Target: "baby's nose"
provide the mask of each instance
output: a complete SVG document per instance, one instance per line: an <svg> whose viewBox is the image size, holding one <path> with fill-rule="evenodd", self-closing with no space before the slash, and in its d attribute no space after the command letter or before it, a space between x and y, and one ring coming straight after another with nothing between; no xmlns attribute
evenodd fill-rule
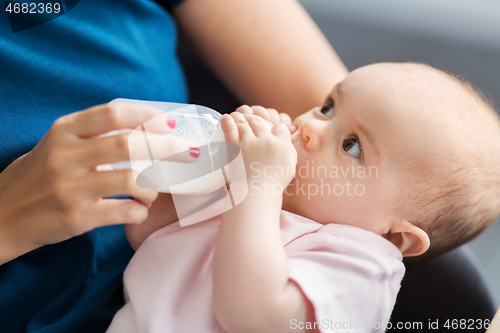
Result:
<svg viewBox="0 0 500 333"><path fill-rule="evenodd" d="M321 145L321 121L314 119L305 121L301 124L299 128L299 132L302 137L304 141L305 146L307 150L312 150L319 149Z"/></svg>

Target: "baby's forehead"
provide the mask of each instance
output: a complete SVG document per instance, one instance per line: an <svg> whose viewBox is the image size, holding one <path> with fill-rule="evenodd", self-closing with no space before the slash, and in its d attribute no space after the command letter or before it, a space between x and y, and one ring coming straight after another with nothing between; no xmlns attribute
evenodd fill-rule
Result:
<svg viewBox="0 0 500 333"><path fill-rule="evenodd" d="M382 144L390 147L391 151L397 151L401 160L406 156L425 154L439 158L467 148L472 149L478 142L477 138L482 128L491 121L484 109L475 96L465 89L459 80L445 73L428 66L419 64L390 64L385 63L366 66L354 71L343 81L341 85L352 106L347 115L371 129L382 138Z"/></svg>
<svg viewBox="0 0 500 333"><path fill-rule="evenodd" d="M366 66L357 69L350 73L346 79L342 82L342 86L346 88L354 84L361 88L369 88L379 92L402 94L409 94L416 98L415 93L425 94L421 97L435 96L444 93L462 94L464 91L457 82L450 76L443 72L426 65L410 63L380 63Z"/></svg>
<svg viewBox="0 0 500 333"><path fill-rule="evenodd" d="M478 120L481 116L477 111L481 108L486 109L472 89L468 89L465 84L455 77L426 65L409 63L382 63L362 67L352 72L341 84L345 96L364 102L360 103L359 107L365 107L367 112L379 108L379 112L385 111L392 116L412 117L418 123L419 119L431 122L442 123L447 117L456 118L469 118L472 111Z"/></svg>

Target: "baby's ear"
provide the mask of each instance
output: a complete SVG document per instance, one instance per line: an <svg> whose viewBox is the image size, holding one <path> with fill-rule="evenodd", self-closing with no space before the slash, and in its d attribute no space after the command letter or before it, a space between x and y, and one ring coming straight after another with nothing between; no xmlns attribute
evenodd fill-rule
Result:
<svg viewBox="0 0 500 333"><path fill-rule="evenodd" d="M428 234L422 229L416 226L408 221L404 220L393 224L387 234L382 236L387 239L395 245L400 250L404 257L409 257L421 255L427 251L430 245L430 240Z"/></svg>

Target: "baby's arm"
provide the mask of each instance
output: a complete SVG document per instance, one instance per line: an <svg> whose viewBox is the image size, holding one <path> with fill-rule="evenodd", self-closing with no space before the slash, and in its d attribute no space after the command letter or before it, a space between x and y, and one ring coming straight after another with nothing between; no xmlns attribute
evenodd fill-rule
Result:
<svg viewBox="0 0 500 333"><path fill-rule="evenodd" d="M299 322L315 321L312 306L295 283L288 279L286 255L281 241L279 220L282 203L282 192L293 176L296 162L296 153L290 145L290 133L286 126L279 124L274 126L272 132L268 131L262 121L257 117L236 112L228 116L223 116L222 125L227 141L240 145L245 163L249 188L249 194L239 205L223 214L214 257L214 303L215 313L220 325L228 332L279 332L290 331L290 320L295 319ZM290 170L289 174L281 178L274 177L264 178L262 170L267 166L273 177L275 172L270 171L280 167ZM259 195L255 189L261 190Z"/></svg>

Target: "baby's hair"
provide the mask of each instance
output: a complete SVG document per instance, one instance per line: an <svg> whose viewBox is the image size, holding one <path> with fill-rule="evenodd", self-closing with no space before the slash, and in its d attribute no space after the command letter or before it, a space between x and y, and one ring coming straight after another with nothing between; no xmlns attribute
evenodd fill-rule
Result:
<svg viewBox="0 0 500 333"><path fill-rule="evenodd" d="M465 130L460 142L463 149L456 151L435 152L435 156L440 155L430 168L424 168L420 165L409 166L409 172L413 168L419 172L406 179L409 191L403 195L404 203L400 206L413 218L412 222L427 232L431 241L429 250L421 256L405 258L405 263L410 266L449 251L471 240L487 228L500 215L500 119L492 103L488 100L464 78L440 71L424 64L411 64L417 66L423 66L424 70L430 71L445 78L450 86L449 95L444 97L443 101L452 103L453 117L461 120Z"/></svg>

